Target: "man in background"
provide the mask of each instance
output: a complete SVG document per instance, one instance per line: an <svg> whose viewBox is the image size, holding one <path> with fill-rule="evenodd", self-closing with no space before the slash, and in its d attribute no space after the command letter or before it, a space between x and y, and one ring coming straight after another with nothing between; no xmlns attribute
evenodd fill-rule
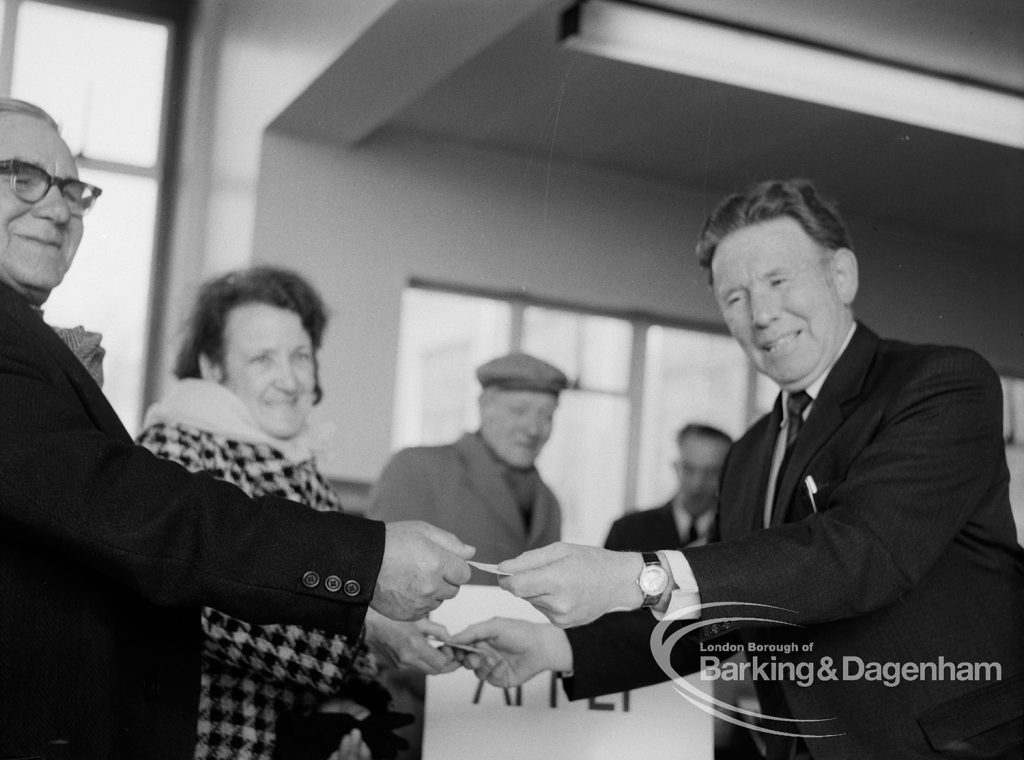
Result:
<svg viewBox="0 0 1024 760"><path fill-rule="evenodd" d="M666 537L678 536L678 546L690 545L699 540L705 540L714 520L719 477L732 440L725 432L713 426L697 423L690 423L681 428L676 435L678 458L672 463L679 483L678 490L668 502L658 507L634 512L617 519L612 525L604 545L606 549L626 551L651 551L666 547Z"/></svg>
<svg viewBox="0 0 1024 760"><path fill-rule="evenodd" d="M424 519L440 527L458 528L461 537L476 548L475 560L493 564L560 539L561 516L558 501L535 467L536 460L550 436L560 393L569 383L563 371L526 353L516 352L491 360L479 367L476 375L483 389L479 398L480 426L477 432L466 433L451 445L407 448L393 455L371 493L369 516L384 520ZM495 576L474 570L474 583L493 584Z"/></svg>
<svg viewBox="0 0 1024 760"><path fill-rule="evenodd" d="M671 499L663 505L630 513L616 520L612 525L604 545L608 550L649 552L664 548L673 535L678 537L678 546L698 545L706 542L717 513L718 481L732 442L730 436L717 427L700 423L688 423L678 430L675 439L678 455L672 464L678 480L678 489ZM715 760L735 760L760 757L747 731L716 717L714 724ZM715 698L736 704L743 698L753 698L753 690L748 678L734 682L717 682L713 684Z"/></svg>
<svg viewBox="0 0 1024 760"><path fill-rule="evenodd" d="M392 456L371 493L369 515L382 520L428 520L438 526L457 526L461 536L476 548L475 560L492 564L560 539L561 511L555 495L541 478L534 464L549 438L560 392L569 384L564 372L526 353L515 352L484 363L476 373L482 389L479 399L480 425L478 431L465 434L451 444L403 449ZM421 753L426 678L417 670L399 668L386 671L384 677L399 710L414 714L416 721L401 732L410 743L406 760L417 760ZM474 569L471 581L483 585L495 585L496 576Z"/></svg>

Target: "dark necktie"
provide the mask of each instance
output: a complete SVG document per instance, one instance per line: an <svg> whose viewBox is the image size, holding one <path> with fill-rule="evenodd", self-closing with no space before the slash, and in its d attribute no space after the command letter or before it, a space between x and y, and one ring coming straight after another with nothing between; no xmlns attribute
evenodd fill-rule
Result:
<svg viewBox="0 0 1024 760"><path fill-rule="evenodd" d="M803 413L812 400L810 396L804 391L798 391L789 395L786 400L787 416L786 441L784 454L775 481L775 493L773 501L777 506L780 488L797 436L804 423Z"/></svg>
<svg viewBox="0 0 1024 760"><path fill-rule="evenodd" d="M789 395L786 401L788 416L786 440L786 454L787 458L793 446L797 436L804 423L803 414L812 399L806 392L801 390Z"/></svg>

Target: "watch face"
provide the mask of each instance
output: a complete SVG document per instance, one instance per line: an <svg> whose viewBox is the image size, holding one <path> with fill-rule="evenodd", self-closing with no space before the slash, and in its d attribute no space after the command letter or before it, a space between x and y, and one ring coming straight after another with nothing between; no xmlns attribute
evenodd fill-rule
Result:
<svg viewBox="0 0 1024 760"><path fill-rule="evenodd" d="M660 596L666 589L668 582L668 575L662 565L647 565L642 572L639 581L640 587L644 594L648 596Z"/></svg>

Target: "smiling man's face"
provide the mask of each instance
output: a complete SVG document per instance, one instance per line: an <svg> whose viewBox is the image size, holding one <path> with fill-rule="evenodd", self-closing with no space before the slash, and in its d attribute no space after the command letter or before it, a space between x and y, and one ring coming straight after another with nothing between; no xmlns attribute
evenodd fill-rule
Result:
<svg viewBox="0 0 1024 760"><path fill-rule="evenodd" d="M745 227L729 234L718 245L712 263L714 294L730 331L759 370L787 391L804 390L827 369L838 354L851 327L853 318L851 305L857 290L857 269L855 255L846 248L828 252L812 239L793 218L781 217Z"/></svg>
<svg viewBox="0 0 1024 760"><path fill-rule="evenodd" d="M83 234L82 217L72 215L58 187L53 186L41 200L29 204L16 197L11 188L10 174L2 174L0 178L0 281L13 289L33 305L42 305L70 268ZM44 121L29 115L18 113L2 113L0 117L0 160L16 159L38 166L55 177L77 177L77 169L70 150L53 128Z"/></svg>

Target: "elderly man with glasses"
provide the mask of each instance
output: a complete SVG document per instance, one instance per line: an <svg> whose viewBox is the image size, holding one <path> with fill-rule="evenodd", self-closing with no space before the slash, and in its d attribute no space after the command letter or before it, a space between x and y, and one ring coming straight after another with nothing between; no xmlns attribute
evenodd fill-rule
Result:
<svg viewBox="0 0 1024 760"><path fill-rule="evenodd" d="M199 680L200 608L209 604L250 622L296 623L358 638L368 606L393 619L417 619L454 595L471 574L466 561L474 551L451 534L421 522L385 524L331 512L295 508L294 502L271 498L251 500L234 487L157 458L133 443L99 388L97 366L89 373L79 356L98 365L103 353L80 336L59 334L43 322L41 307L70 268L83 233L83 219L101 192L78 178L74 159L50 115L28 103L0 97L0 757L93 760L191 758L195 740Z"/></svg>

